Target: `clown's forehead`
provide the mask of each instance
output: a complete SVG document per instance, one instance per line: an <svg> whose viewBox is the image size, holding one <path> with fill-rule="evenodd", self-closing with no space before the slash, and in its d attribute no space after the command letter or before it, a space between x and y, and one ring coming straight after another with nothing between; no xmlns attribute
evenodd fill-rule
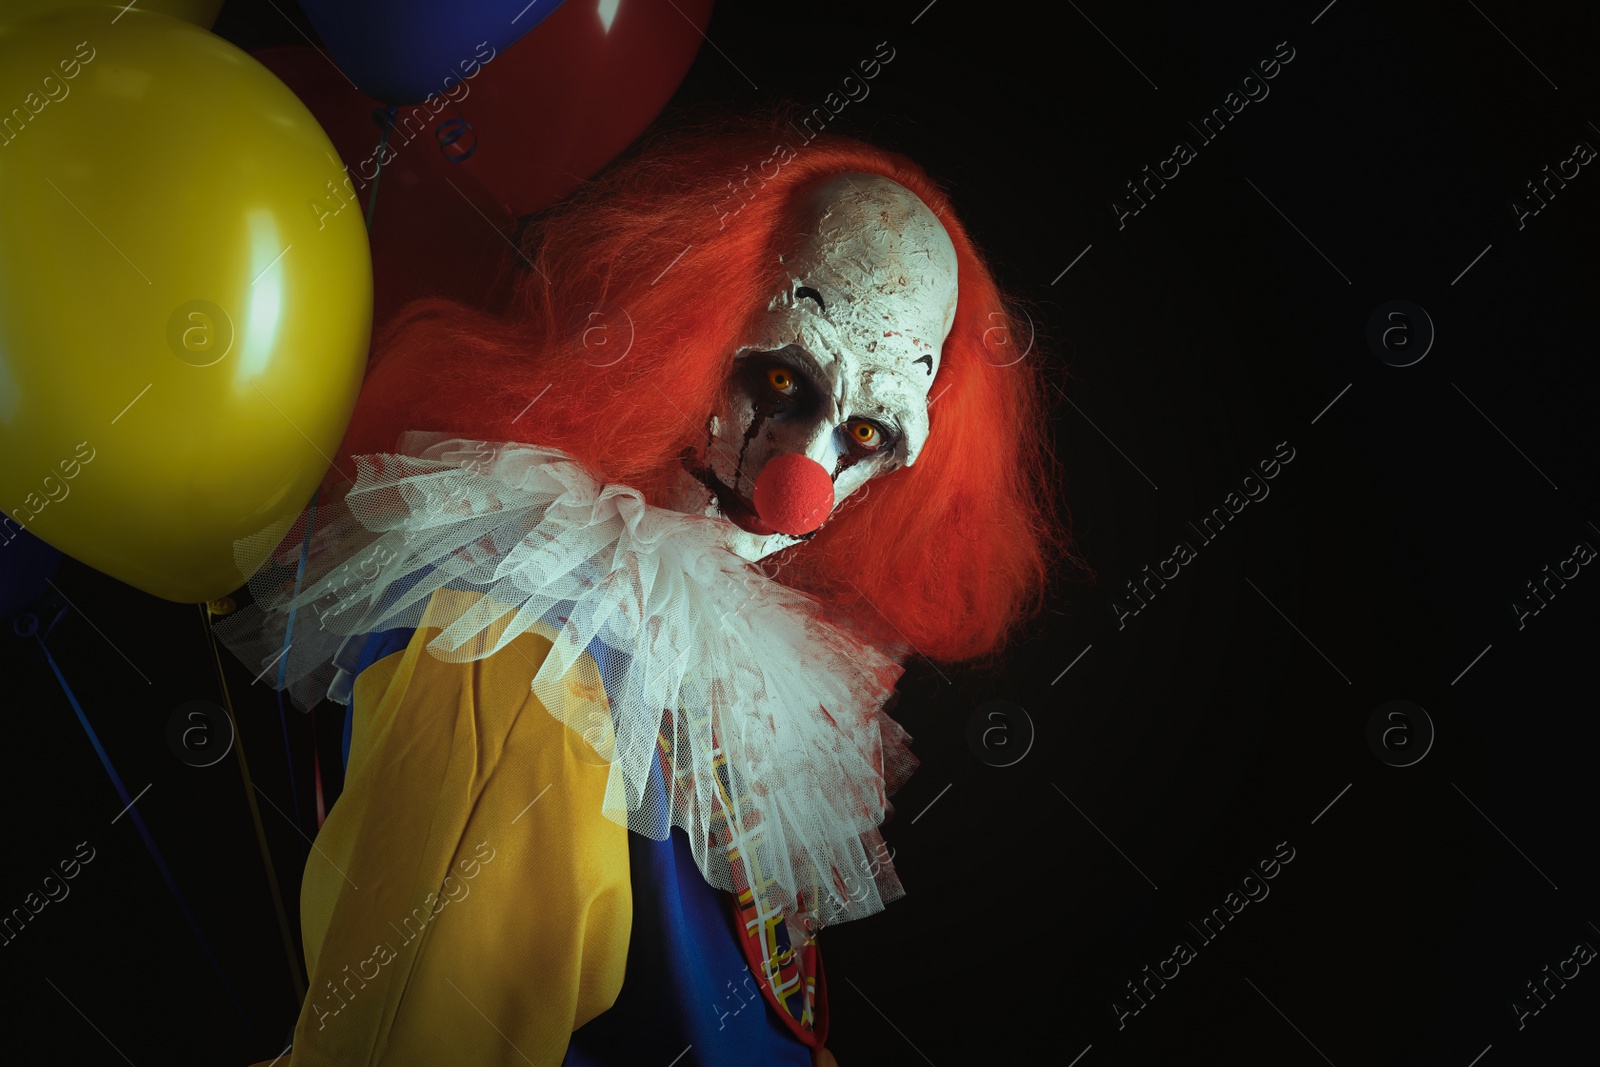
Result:
<svg viewBox="0 0 1600 1067"><path fill-rule="evenodd" d="M942 346L955 316L958 268L954 248L941 222L919 198L897 183L876 175L844 174L821 185L811 197L808 239L785 263L791 284L771 302L773 311L801 300L823 314L859 357L901 373L917 370L929 383L936 372Z"/></svg>
<svg viewBox="0 0 1600 1067"><path fill-rule="evenodd" d="M905 433L909 462L919 450L926 431L926 397L938 369L942 347L953 323L958 295L956 251L940 220L918 197L896 182L875 175L843 174L820 185L810 199L806 239L795 252L784 257L786 283L770 302L763 337L750 347L770 351L793 345L803 349L830 384L843 416L885 417Z"/></svg>

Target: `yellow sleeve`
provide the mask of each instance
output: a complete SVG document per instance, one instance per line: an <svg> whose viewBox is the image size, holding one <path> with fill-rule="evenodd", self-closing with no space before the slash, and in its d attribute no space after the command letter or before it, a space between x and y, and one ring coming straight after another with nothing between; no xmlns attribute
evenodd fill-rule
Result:
<svg viewBox="0 0 1600 1067"><path fill-rule="evenodd" d="M302 927L311 989L295 1030L292 1067L557 1065L564 1056L571 1032L613 1005L622 985L632 916L626 829L600 815L608 768L575 732L551 716L528 688L550 642L530 632L485 660L456 664L440 661L424 648L439 630L427 624L443 598L471 596L441 590L407 648L370 666L356 679L351 752L346 785L316 838L302 886Z"/></svg>

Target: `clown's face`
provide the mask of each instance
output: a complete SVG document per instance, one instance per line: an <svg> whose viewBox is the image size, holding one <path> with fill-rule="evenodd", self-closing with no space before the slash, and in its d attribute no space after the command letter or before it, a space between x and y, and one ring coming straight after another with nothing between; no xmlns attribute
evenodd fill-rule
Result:
<svg viewBox="0 0 1600 1067"><path fill-rule="evenodd" d="M728 546L751 562L810 537L837 505L873 477L914 462L928 434L928 396L957 307L957 259L951 240L936 215L906 188L881 177L847 173L820 186L810 204L808 236L796 253L783 257L786 281L772 296L751 337L738 350L724 396L706 418L706 439L685 461L671 504L676 510L728 520ZM805 457L821 469L810 472L818 499L799 529L792 519L773 525L772 489L756 493L756 482L771 459L790 454ZM756 511L757 496L765 503L766 517ZM832 483L831 501L822 474Z"/></svg>

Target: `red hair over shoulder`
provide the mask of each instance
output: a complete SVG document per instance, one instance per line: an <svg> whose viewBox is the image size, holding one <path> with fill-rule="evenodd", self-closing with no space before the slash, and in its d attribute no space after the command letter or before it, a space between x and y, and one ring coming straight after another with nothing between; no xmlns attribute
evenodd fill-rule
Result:
<svg viewBox="0 0 1600 1067"><path fill-rule="evenodd" d="M876 477L841 506L814 538L782 552L777 579L837 606L870 633L901 639L932 660L956 661L994 654L1014 627L1039 609L1052 565L1065 556L1067 538L1055 515L1057 470L1047 444L1044 381L1036 357L1013 362L1018 330L986 266L939 187L911 160L858 141L824 134L809 140L794 127L764 122L670 135L646 147L534 222L521 240L528 264L503 312L493 313L438 299L414 301L381 332L338 466L349 471L351 455L390 450L404 430L438 430L486 440L514 440L562 448L607 482L633 486L660 505L685 448L703 442L706 418L727 378L739 345L784 277L779 256L800 247L807 191L840 172L882 175L912 191L940 216L958 256L958 307L931 391L929 439L914 465Z"/></svg>

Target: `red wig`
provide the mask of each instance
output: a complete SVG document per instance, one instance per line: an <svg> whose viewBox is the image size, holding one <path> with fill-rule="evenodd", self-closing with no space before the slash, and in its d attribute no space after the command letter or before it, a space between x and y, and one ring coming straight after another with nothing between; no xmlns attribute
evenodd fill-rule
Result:
<svg viewBox="0 0 1600 1067"><path fill-rule="evenodd" d="M930 394L929 437L915 464L876 477L845 503L813 538L783 551L777 579L832 604L876 638L904 641L926 657L951 662L998 652L1011 629L1038 610L1053 563L1065 554L1067 540L1055 510L1057 471L1047 441L1044 381L1036 358L1014 361L1015 323L987 268L939 187L914 162L858 141L823 134L808 141L791 126L763 123L672 135L634 154L532 224L520 243L528 264L503 312L493 313L438 299L415 301L377 336L369 374L339 458L390 450L405 430L438 430L489 441L513 440L560 448L606 482L630 485L662 505L686 448L703 443L706 419L727 381L737 351L784 277L780 256L800 248L809 189L842 172L881 175L911 190L941 218L958 256L958 306Z"/></svg>

